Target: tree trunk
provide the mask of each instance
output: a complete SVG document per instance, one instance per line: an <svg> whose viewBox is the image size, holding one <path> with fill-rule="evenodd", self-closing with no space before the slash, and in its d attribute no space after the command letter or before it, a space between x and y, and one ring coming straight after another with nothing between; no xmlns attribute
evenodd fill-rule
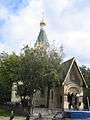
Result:
<svg viewBox="0 0 90 120"><path fill-rule="evenodd" d="M61 92L61 88L59 83L58 87L59 89L59 105L60 109L62 106L62 96L60 90Z"/></svg>
<svg viewBox="0 0 90 120"><path fill-rule="evenodd" d="M46 107L49 108L49 104L50 94L50 87L48 85L47 92L47 103Z"/></svg>

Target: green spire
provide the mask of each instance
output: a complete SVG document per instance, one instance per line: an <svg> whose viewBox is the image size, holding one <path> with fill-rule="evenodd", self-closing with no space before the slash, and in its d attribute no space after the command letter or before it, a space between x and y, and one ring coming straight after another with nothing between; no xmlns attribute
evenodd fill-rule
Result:
<svg viewBox="0 0 90 120"><path fill-rule="evenodd" d="M44 26L46 26L46 24L42 18L42 21L40 23L40 32L36 41L35 46L35 47L39 47L37 46L41 47L45 47L45 48L49 46L49 45L46 33L44 30Z"/></svg>

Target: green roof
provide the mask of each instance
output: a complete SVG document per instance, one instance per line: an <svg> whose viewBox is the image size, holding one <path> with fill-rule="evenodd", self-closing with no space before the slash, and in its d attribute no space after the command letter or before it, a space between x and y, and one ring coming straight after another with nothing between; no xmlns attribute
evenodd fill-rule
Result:
<svg viewBox="0 0 90 120"><path fill-rule="evenodd" d="M40 32L38 36L37 40L35 44L35 46L39 43L40 43L44 44L49 45L46 33L45 32L43 29L40 29Z"/></svg>

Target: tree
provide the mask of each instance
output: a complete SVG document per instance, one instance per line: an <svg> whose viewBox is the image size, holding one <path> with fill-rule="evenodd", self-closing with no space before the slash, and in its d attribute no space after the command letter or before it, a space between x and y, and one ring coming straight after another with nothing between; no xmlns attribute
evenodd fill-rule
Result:
<svg viewBox="0 0 90 120"><path fill-rule="evenodd" d="M24 48L24 51L22 55L21 56L21 64L20 62L21 68L20 66L21 70L19 73L19 77L20 76L19 80L22 81L23 85L19 85L18 83L18 92L19 96L21 96L21 100L23 97L25 100L28 96L29 100L30 101L28 101L30 105L32 104L33 94L39 90L42 92L47 88L47 107L49 106L49 102L50 90L53 86L57 84L60 76L59 77L61 61L62 61L61 55L59 55L57 51L53 49L54 50L46 51L45 49L41 48L35 48L37 49L29 48L28 46Z"/></svg>
<svg viewBox="0 0 90 120"><path fill-rule="evenodd" d="M89 103L90 101L90 68L87 68L87 67L83 65L83 66L80 67L82 72L87 84L88 88L85 88L84 91L84 105L86 106L83 106L87 109L88 109L88 105L87 96L89 99Z"/></svg>
<svg viewBox="0 0 90 120"><path fill-rule="evenodd" d="M3 52L2 54L1 52L0 59L0 90L1 88L0 93L0 103L2 104L8 102L6 101L11 101L11 96L12 84L15 80L16 82L17 76L17 71L19 67L19 58L18 60L19 57L14 53L13 53L9 55L8 54Z"/></svg>
<svg viewBox="0 0 90 120"><path fill-rule="evenodd" d="M81 65L81 70L85 79L88 86L88 87L85 91L85 95L90 97L90 68L87 68L87 67L83 65L82 67Z"/></svg>
<svg viewBox="0 0 90 120"><path fill-rule="evenodd" d="M39 89L42 93L47 87L47 108L49 105L50 90L54 85L54 87L58 85L59 85L60 81L60 69L62 59L62 55L57 52L58 51L54 49L50 50L46 50L42 48L38 48L32 49L34 48L30 48L27 46L23 49L23 53L19 54L21 55L16 55L15 53L11 54L10 55L5 53L1 54L0 61L0 85L3 85L2 92L3 95L2 96L6 95L4 99L4 100L6 101L10 100L11 96L12 84L13 82L17 83L17 94L20 96L22 104L25 108L25 104L26 105L28 109L27 108L28 114L32 106L32 102L34 93L38 91ZM18 84L20 83L20 80L22 84ZM5 100L6 98L8 99L6 100ZM9 100L8 98L9 97Z"/></svg>

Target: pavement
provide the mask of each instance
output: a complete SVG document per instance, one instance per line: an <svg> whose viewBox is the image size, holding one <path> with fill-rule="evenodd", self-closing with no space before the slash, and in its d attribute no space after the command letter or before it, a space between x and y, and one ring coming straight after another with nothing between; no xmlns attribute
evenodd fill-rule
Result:
<svg viewBox="0 0 90 120"><path fill-rule="evenodd" d="M6 117L0 116L0 120L9 120L10 118L11 117ZM25 120L25 118L23 117L16 117L12 120Z"/></svg>
<svg viewBox="0 0 90 120"><path fill-rule="evenodd" d="M15 116L13 120L25 120L25 117L19 117ZM9 120L11 118L9 117L0 116L0 120ZM40 120L51 120L51 118L49 117L44 117ZM34 118L37 118L35 117L31 117L30 120L39 120Z"/></svg>

